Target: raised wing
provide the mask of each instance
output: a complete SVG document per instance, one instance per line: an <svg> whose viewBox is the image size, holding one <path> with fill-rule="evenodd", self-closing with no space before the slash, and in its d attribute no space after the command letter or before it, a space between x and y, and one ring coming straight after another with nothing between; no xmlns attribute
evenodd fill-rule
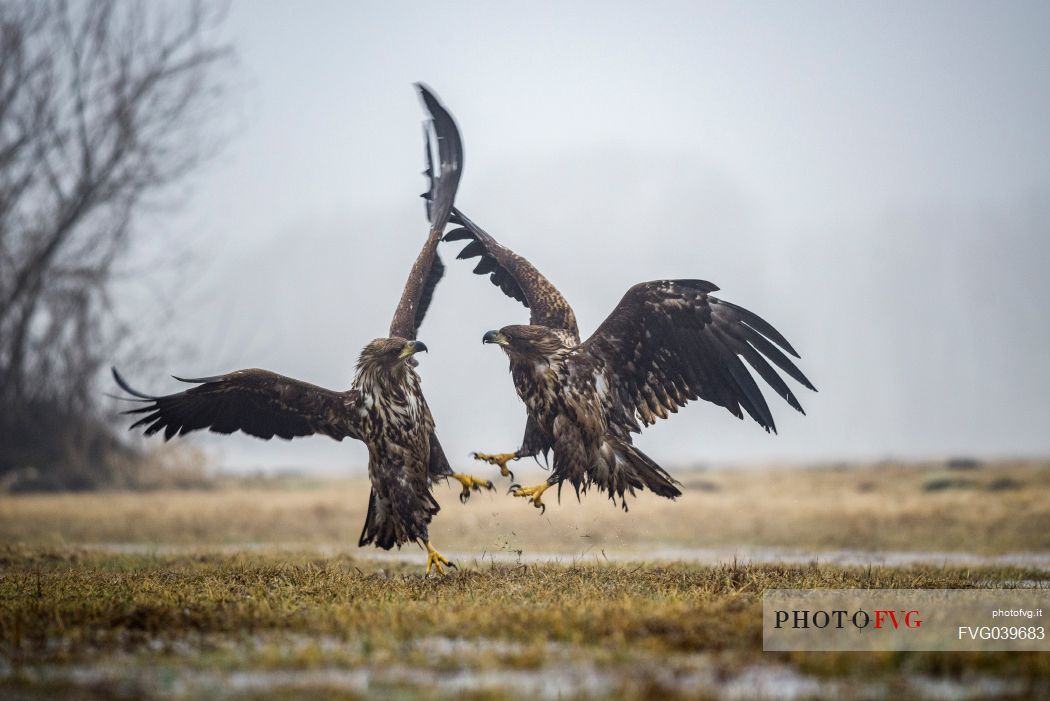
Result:
<svg viewBox="0 0 1050 701"><path fill-rule="evenodd" d="M741 408L768 431L776 431L774 420L761 391L743 360L793 408L804 413L799 401L769 362L809 389L816 389L783 351L799 357L785 338L772 326L752 312L708 295L719 288L704 280L661 280L634 285L581 349L603 360L609 373L612 399L622 410L617 418L626 430L639 431L638 417L646 426L698 397L724 407L741 419Z"/></svg>
<svg viewBox="0 0 1050 701"><path fill-rule="evenodd" d="M427 215L432 231L443 232L451 214L463 166L463 153L462 140L457 126L451 115L428 87L421 83L416 83L420 98L430 117L424 124L425 152L427 168L424 174L428 177L429 185L428 192L424 194ZM435 176L433 159L436 144L439 171Z"/></svg>
<svg viewBox="0 0 1050 701"><path fill-rule="evenodd" d="M321 433L339 441L348 436L357 438L355 404L358 391L336 392L260 369L239 370L225 375L194 379L174 378L184 382L200 384L183 392L162 396L147 395L132 389L114 367L113 376L118 385L145 406L122 413L133 415L143 414L130 428L145 427L144 434L148 436L164 430L165 440L199 429L207 429L217 433L228 434L239 431L267 440L275 436L285 439Z"/></svg>
<svg viewBox="0 0 1050 701"><path fill-rule="evenodd" d="M462 170L463 153L460 135L453 118L427 87L419 82L416 87L430 118L424 125L426 168L425 173L429 182L428 192L424 194L428 219L431 225L429 235L411 270L390 327L390 336L414 340L432 299L434 291L444 272L444 266L437 253L437 247L450 215ZM433 153L436 145L438 160L438 173L434 170Z"/></svg>
<svg viewBox="0 0 1050 701"><path fill-rule="evenodd" d="M458 254L457 259L481 258L474 270L475 275L490 274L490 280L507 295L523 303L530 311L530 324L566 330L578 341L579 333L573 310L555 286L551 283L526 259L501 245L460 211L453 206L451 221L462 226L445 235L445 241L470 240L469 244Z"/></svg>

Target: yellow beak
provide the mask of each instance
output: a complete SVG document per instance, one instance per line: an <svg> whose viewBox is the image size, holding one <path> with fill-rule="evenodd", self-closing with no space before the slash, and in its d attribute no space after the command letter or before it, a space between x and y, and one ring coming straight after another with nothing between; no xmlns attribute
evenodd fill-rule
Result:
<svg viewBox="0 0 1050 701"><path fill-rule="evenodd" d="M501 346L505 346L509 345L510 341L504 334L498 331L489 331L483 335L483 344L494 343Z"/></svg>
<svg viewBox="0 0 1050 701"><path fill-rule="evenodd" d="M429 352L427 347L422 341L408 341L403 348L399 356L399 359L404 359L413 355L419 352Z"/></svg>

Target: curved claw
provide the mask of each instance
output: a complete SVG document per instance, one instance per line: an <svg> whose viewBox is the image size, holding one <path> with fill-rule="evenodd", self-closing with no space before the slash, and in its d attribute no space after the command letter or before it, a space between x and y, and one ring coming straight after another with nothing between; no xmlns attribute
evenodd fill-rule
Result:
<svg viewBox="0 0 1050 701"><path fill-rule="evenodd" d="M473 459L486 462L499 467L502 476L509 476L512 481L515 478L513 472L507 467L507 463L511 461L518 460L519 456L515 453L488 454L477 452L471 452Z"/></svg>
<svg viewBox="0 0 1050 701"><path fill-rule="evenodd" d="M429 578L432 569L436 569L438 573L444 575L443 565L453 569L459 569L456 565L442 555L427 541L427 561L425 577Z"/></svg>
<svg viewBox="0 0 1050 701"><path fill-rule="evenodd" d="M462 489L459 495L459 500L465 504L469 500L472 491L480 492L482 488L492 491L496 488L491 480L481 480L472 476L455 473L450 476L461 482Z"/></svg>
<svg viewBox="0 0 1050 701"><path fill-rule="evenodd" d="M516 484L512 485L509 493L516 497L525 497L535 507L541 510L541 515L545 513L546 506L541 499L543 493L551 485L548 483L543 483L533 487L524 487Z"/></svg>

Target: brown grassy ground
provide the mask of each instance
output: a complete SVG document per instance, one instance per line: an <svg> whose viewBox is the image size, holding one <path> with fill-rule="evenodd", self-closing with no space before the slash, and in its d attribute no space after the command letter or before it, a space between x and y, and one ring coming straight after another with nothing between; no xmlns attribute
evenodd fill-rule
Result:
<svg viewBox="0 0 1050 701"><path fill-rule="evenodd" d="M806 469L693 472L680 475L686 493L674 503L643 492L624 513L595 491L578 503L572 493L563 493L560 505L551 491L545 515L505 493L507 480L497 481L498 492L476 495L464 506L457 501L458 487L439 487L436 492L443 508L431 528L435 543L450 550L475 553L500 551L555 552L643 551L654 546L701 547L751 545L819 549L852 548L867 550L945 551L991 553L1050 551L1050 462L1020 461L988 464L975 469L949 470L942 464L886 464L855 468L829 467ZM0 496L0 541L53 545L95 543L213 544L318 544L355 549L367 502L367 484L363 479L207 490ZM542 479L544 472L518 475L523 483Z"/></svg>
<svg viewBox="0 0 1050 701"><path fill-rule="evenodd" d="M733 697L727 690L774 670L791 670L790 682L816 690L819 697L840 696L846 691L908 689L918 698L923 687L913 680L931 678L958 690L994 680L1006 699L1044 692L1050 673L1050 654L790 654L761 652L761 593L768 587L962 588L1038 578L1044 573L1015 569L848 568L797 566L491 566L424 580L413 566L386 567L345 557L256 553L229 557L210 555L152 557L10 548L4 554L0 584L0 646L10 673L0 681L0 692L37 697L73 693L86 697L229 697L239 684L269 698L281 691L305 694L322 688L341 699L380 693L399 698L453 697L464 691L486 698L595 695L604 699L667 696ZM244 684L245 678L273 682L268 686ZM464 688L454 680L474 680Z"/></svg>
<svg viewBox="0 0 1050 701"><path fill-rule="evenodd" d="M782 546L812 552L830 548L1046 554L1050 547L1050 463L1012 462L959 470L933 464L775 471L697 472L685 475L686 496L675 504L642 496L625 515L598 494L551 504L545 515L502 493L477 495L461 506L452 487L439 491L443 507L432 534L442 548L466 552L587 553L555 563L502 564L470 557L450 577L423 579L419 553L409 562L379 562L355 547L367 494L360 480L218 487L208 491L0 496L0 698L294 699L301 698L772 698L1033 698L1050 693L1050 654L762 653L760 597L765 588L1050 586L1048 570L1004 565L879 567L727 563L714 565L641 563L654 547ZM602 549L639 562L605 562Z"/></svg>

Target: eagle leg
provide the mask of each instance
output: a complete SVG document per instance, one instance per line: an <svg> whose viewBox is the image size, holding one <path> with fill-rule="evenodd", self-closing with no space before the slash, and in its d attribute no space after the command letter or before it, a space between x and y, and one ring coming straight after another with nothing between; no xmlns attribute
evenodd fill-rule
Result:
<svg viewBox="0 0 1050 701"><path fill-rule="evenodd" d="M521 456L517 453L486 454L475 451L472 455L474 459L486 462L493 465L497 465L500 469L502 477L510 477L513 481L514 477L513 472L507 467L507 463L513 460L518 460Z"/></svg>
<svg viewBox="0 0 1050 701"><path fill-rule="evenodd" d="M438 573L444 575L445 571L443 565L453 569L458 569L456 565L445 557L435 549L428 539L426 545L428 556L426 570L426 576L429 577L432 569L436 569Z"/></svg>
<svg viewBox="0 0 1050 701"><path fill-rule="evenodd" d="M462 483L462 490L459 496L460 502L465 503L469 500L472 491L480 492L482 488L492 491L495 489L492 480L483 480L466 474L458 473L453 473L448 476Z"/></svg>
<svg viewBox="0 0 1050 701"><path fill-rule="evenodd" d="M541 499L541 495L552 485L548 482L544 482L540 484L530 487L523 487L517 484L511 485L510 492L514 497L523 497L528 498L529 502L535 507L541 509L541 514L545 513L545 505Z"/></svg>

